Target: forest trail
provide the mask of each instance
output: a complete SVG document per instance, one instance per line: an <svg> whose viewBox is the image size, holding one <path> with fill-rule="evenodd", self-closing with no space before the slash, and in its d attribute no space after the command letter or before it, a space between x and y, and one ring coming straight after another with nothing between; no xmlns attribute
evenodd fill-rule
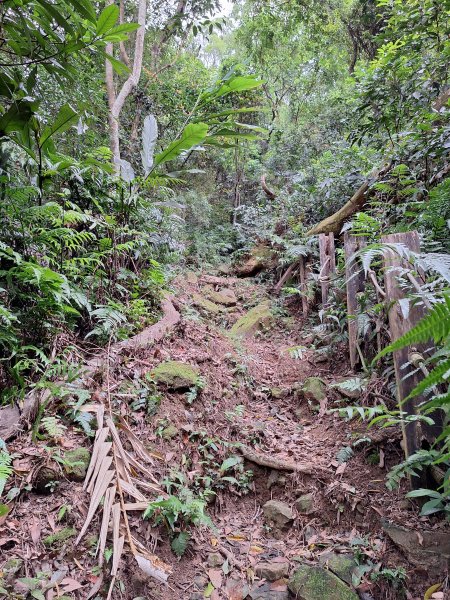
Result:
<svg viewBox="0 0 450 600"><path fill-rule="evenodd" d="M395 598L379 584L358 596L349 586L359 563L405 565L412 580L425 574L412 568L383 533L382 517L392 519L409 509L409 525L417 524L417 510L398 493L385 490L385 470L400 459L399 432L394 429L367 433L363 424L350 426L329 409L338 406L342 396L330 385L350 375L344 356L327 357L327 346L318 333L301 322L297 305L288 310L273 298L268 287L253 280L188 273L173 284L180 321L164 339L151 346L132 351L126 348L115 358L107 379L113 415L122 417L154 459L150 474L164 492L182 499L185 517L175 519L175 532L157 522L158 514L171 518L171 512L156 511L151 520L142 520L142 510L129 512L129 523L134 536L172 570L167 586L144 577L125 549L120 575L122 590L111 597L182 600L219 599L285 600L292 598L293 572L311 568L302 599L327 598L339 600ZM87 514L88 498L81 483L61 478L50 496L31 492L18 503L8 521L8 533L1 546L40 571L56 569L79 586L73 597L85 599L90 585L97 580L94 553L100 522L97 514L79 546L73 547L73 536L80 531ZM32 473L46 458L46 441L30 447L28 437L22 437L11 444L17 472ZM86 445L86 439L74 428L58 443L64 453ZM190 545L179 560L170 547L180 528L191 532ZM192 498L202 499L214 524L212 528L192 526L204 520L191 506ZM93 399L104 404L106 397L105 380L94 379ZM55 534L69 530L68 538L54 541ZM132 453L135 446L124 445Z"/></svg>

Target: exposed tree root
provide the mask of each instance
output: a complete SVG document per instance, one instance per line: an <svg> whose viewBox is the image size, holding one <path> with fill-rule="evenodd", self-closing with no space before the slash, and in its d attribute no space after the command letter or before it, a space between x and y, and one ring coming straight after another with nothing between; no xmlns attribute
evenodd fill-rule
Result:
<svg viewBox="0 0 450 600"><path fill-rule="evenodd" d="M324 471L323 467L309 463L304 463L292 462L288 460L260 454L256 452L247 446L241 445L239 449L244 458L258 465L277 470L282 470L296 472L311 475Z"/></svg>

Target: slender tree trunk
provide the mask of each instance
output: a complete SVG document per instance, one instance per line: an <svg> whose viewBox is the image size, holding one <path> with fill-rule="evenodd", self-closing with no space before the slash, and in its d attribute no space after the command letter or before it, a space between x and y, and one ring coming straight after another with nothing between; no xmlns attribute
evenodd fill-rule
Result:
<svg viewBox="0 0 450 600"><path fill-rule="evenodd" d="M113 156L113 160L116 170L118 170L121 156L120 153L120 139L119 135L120 123L120 114L126 100L134 88L138 85L141 73L144 47L145 30L146 12L147 4L146 0L139 0L137 21L140 26L136 33L132 71L124 83L117 95L114 84L114 72L111 64L107 59L105 68L106 74L106 83L108 99L109 115L108 115L110 131L110 146ZM112 55L113 49L112 43L106 46L106 52ZM112 0L108 0L108 4L112 4Z"/></svg>

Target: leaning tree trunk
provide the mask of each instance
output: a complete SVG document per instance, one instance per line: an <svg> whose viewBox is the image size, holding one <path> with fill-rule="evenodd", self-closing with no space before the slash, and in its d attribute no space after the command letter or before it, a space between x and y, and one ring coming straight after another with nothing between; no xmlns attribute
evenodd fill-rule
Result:
<svg viewBox="0 0 450 600"><path fill-rule="evenodd" d="M136 33L133 63L131 72L117 95L114 83L114 74L112 66L110 62L106 59L106 83L109 109L108 116L110 132L110 146L113 156L113 160L116 170L118 170L121 156L120 153L120 139L119 135L120 125L120 114L126 100L134 88L138 85L141 73L144 47L147 0L139 0L137 21L140 26ZM112 56L113 51L113 45L109 43L106 47L106 52ZM113 0L109 0L110 5Z"/></svg>

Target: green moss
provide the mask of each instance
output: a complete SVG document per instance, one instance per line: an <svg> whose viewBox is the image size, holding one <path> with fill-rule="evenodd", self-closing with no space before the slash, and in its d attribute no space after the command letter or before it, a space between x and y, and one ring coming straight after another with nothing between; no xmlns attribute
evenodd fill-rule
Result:
<svg viewBox="0 0 450 600"><path fill-rule="evenodd" d="M151 373L153 378L157 384L166 386L169 390L186 390L195 387L200 374L198 369L188 364L177 361L168 361L157 366Z"/></svg>
<svg viewBox="0 0 450 600"><path fill-rule="evenodd" d="M231 328L230 333L233 337L245 337L252 334L257 331L260 327L269 325L272 320L273 316L270 310L270 301L266 301L253 308L240 318Z"/></svg>
<svg viewBox="0 0 450 600"><path fill-rule="evenodd" d="M177 436L179 432L177 428L173 425L170 425L164 429L161 434L163 439L168 440L172 439Z"/></svg>
<svg viewBox="0 0 450 600"><path fill-rule="evenodd" d="M326 395L326 386L322 379L318 377L310 377L305 380L303 385L300 390L301 395L302 395L308 400L313 400L319 402L325 399Z"/></svg>
<svg viewBox="0 0 450 600"><path fill-rule="evenodd" d="M73 528L69 528L67 527L54 534L52 534L44 538L43 541L44 545L48 547L55 546L62 544L66 541L72 537L76 536L76 530Z"/></svg>
<svg viewBox="0 0 450 600"><path fill-rule="evenodd" d="M203 310L209 313L218 314L221 310L219 306L213 302L209 300L198 294L193 294L193 299L194 305Z"/></svg>
<svg viewBox="0 0 450 600"><path fill-rule="evenodd" d="M64 465L64 470L67 477L72 480L77 481L84 481L90 460L90 452L85 448L81 447L65 452L64 457L65 464Z"/></svg>
<svg viewBox="0 0 450 600"><path fill-rule="evenodd" d="M298 600L336 600L359 600L359 596L334 574L320 567L305 565L301 565L294 573L290 579L288 584L288 588Z"/></svg>

